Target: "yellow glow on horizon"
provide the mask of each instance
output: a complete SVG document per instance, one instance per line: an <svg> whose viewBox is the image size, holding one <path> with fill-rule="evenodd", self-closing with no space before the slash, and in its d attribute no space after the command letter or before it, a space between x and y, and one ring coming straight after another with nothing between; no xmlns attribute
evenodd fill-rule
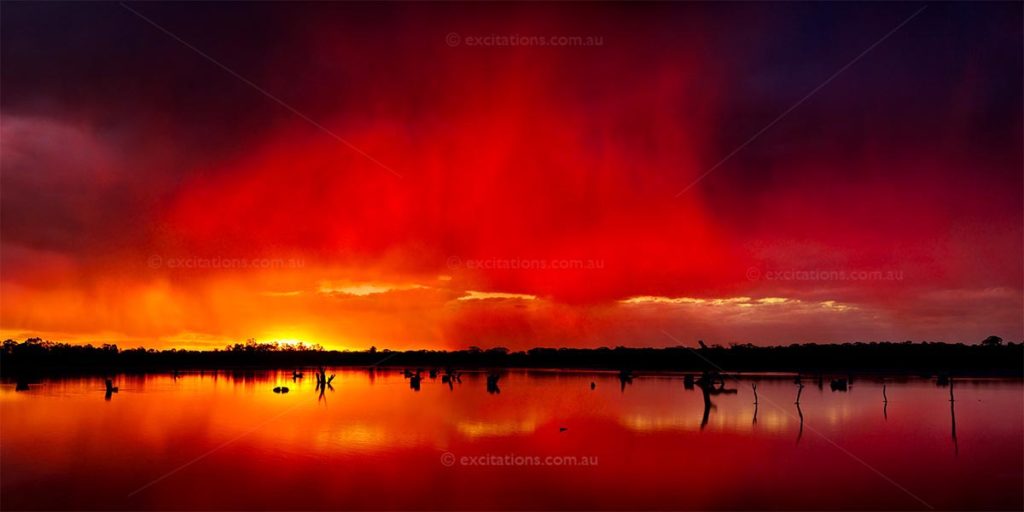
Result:
<svg viewBox="0 0 1024 512"><path fill-rule="evenodd" d="M341 294L359 297L365 297L382 294L394 291L402 291L424 289L430 288L429 287L416 283L391 284L387 283L374 283L370 282L362 283L339 283L322 282L319 288L319 292L323 294Z"/></svg>
<svg viewBox="0 0 1024 512"><path fill-rule="evenodd" d="M749 303L752 299L748 297L716 298L709 299L686 297L641 296L638 296L627 299L618 301L624 304L682 304L705 305L712 305L716 306L737 304L741 305ZM770 300L780 300L785 301L785 299L770 298Z"/></svg>
<svg viewBox="0 0 1024 512"><path fill-rule="evenodd" d="M464 295L458 298L459 301L479 300L500 299L529 300L536 300L538 297L534 295L514 293L492 292L487 292L467 290Z"/></svg>
<svg viewBox="0 0 1024 512"><path fill-rule="evenodd" d="M258 343L277 343L282 346L297 346L301 343L307 347L319 344L324 350L351 351L368 350L372 343L360 343L359 341L333 335L323 335L310 329L298 326L283 326L266 331L262 336L255 338Z"/></svg>
<svg viewBox="0 0 1024 512"><path fill-rule="evenodd" d="M313 335L312 337L307 330L297 327L282 326L268 331L261 337L257 337L256 341L262 343L277 343L281 345L292 346L296 346L300 344L311 345L319 343Z"/></svg>

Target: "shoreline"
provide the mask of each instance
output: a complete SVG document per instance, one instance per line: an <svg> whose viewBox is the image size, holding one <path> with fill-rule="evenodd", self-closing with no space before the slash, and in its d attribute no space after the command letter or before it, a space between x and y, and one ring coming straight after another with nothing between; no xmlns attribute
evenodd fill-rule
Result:
<svg viewBox="0 0 1024 512"><path fill-rule="evenodd" d="M90 373L141 373L222 370L289 369L325 367L461 370L536 369L654 373L661 372L690 373L713 372L729 374L776 373L792 375L871 375L1024 377L1024 343L973 345L942 343L890 343L800 344L761 347L752 345L646 348L537 348L515 352L502 348L443 351L414 350L410 351L372 350L355 352L314 349L298 350L273 344L250 343L211 351L124 349L109 344L101 347L73 345L32 339L21 343L6 340L0 353L0 376Z"/></svg>

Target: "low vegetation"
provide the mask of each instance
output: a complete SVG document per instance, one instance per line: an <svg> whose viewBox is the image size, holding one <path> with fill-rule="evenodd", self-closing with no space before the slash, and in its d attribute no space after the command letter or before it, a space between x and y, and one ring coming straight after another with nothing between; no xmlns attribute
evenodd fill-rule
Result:
<svg viewBox="0 0 1024 512"><path fill-rule="evenodd" d="M756 346L751 344L709 345L701 341L696 348L680 346L663 348L538 348L515 352L502 347L483 349L477 347L456 351L397 351L372 349L364 351L328 351L317 345L262 343L252 339L217 350L200 351L186 350L121 349L114 345L76 345L33 338L20 342L5 340L0 353L0 369L6 374L34 371L57 372L118 372L180 370L195 368L272 367L282 368L325 365L482 368L506 367L616 369L674 371L696 371L713 370L735 372L774 371L825 372L880 372L930 375L935 374L1024 375L1024 343L1007 343L994 335L979 343L884 342L828 344L805 343L782 346Z"/></svg>

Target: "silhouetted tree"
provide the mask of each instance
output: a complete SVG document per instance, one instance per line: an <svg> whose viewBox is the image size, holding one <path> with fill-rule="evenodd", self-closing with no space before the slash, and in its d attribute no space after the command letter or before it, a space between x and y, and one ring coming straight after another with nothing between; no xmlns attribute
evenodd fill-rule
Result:
<svg viewBox="0 0 1024 512"><path fill-rule="evenodd" d="M988 337L981 342L981 345L986 346L1002 346L1003 340L1001 337L992 335Z"/></svg>

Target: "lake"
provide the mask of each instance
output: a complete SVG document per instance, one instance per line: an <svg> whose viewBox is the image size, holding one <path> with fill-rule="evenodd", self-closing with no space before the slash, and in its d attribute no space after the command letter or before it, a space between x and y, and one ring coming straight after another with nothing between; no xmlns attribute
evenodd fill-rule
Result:
<svg viewBox="0 0 1024 512"><path fill-rule="evenodd" d="M0 392L0 498L4 509L585 509L1024 509L1024 385L1021 380L955 379L952 405L949 390L926 378L856 379L845 393L806 377L798 408L793 376L765 375L726 380L727 391L712 395L707 409L700 387L687 390L681 375L641 373L624 386L614 372L508 370L497 384L501 392L488 392L485 373L466 373L452 386L425 376L418 392L398 370L336 369L332 388L319 393L311 370L294 382L290 371L200 372L115 376L118 392L105 396L103 378L44 379L22 392L6 381ZM289 393L273 393L276 386L288 386ZM757 384L758 403L755 409L752 382Z"/></svg>

